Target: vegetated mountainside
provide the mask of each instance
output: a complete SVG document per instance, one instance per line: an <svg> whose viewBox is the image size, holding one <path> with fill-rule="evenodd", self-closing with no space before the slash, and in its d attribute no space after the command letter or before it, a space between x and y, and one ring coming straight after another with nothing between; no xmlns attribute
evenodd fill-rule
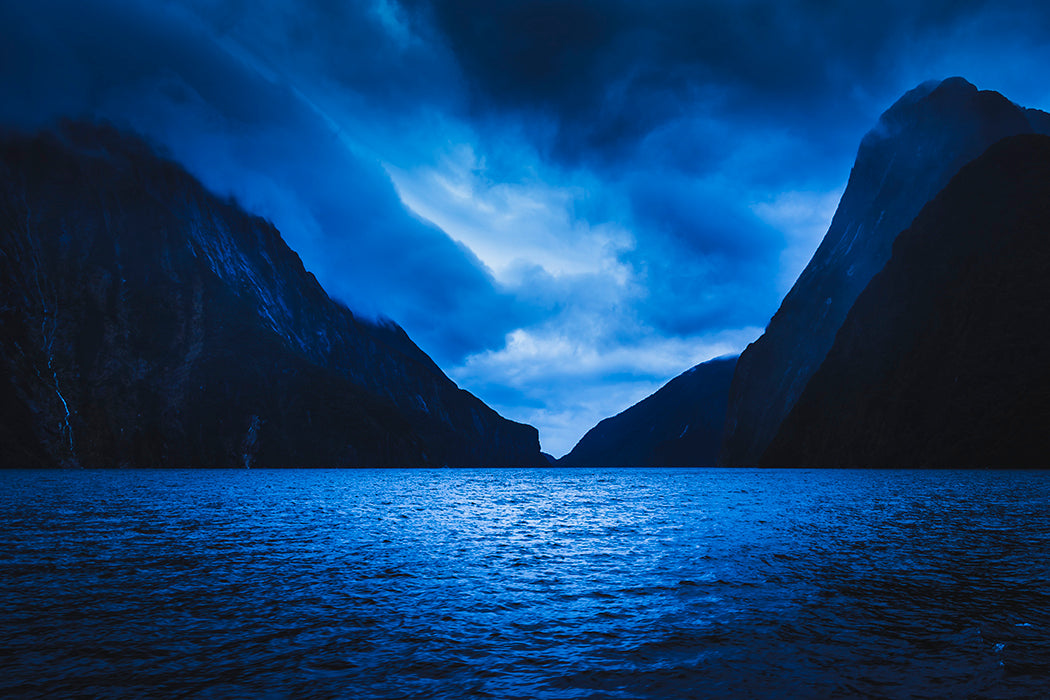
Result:
<svg viewBox="0 0 1050 700"><path fill-rule="evenodd" d="M827 355L761 460L768 466L871 467L1046 467L1050 446L1050 178L1050 137L1028 135L1006 138L963 169L896 240L891 259L857 299Z"/></svg>
<svg viewBox="0 0 1050 700"><path fill-rule="evenodd" d="M668 382L655 393L614 417L605 419L589 431L570 452L559 460L559 466L712 466L717 461L725 418L729 387L736 361L736 357L716 359L696 366Z"/></svg>
<svg viewBox="0 0 1050 700"><path fill-rule="evenodd" d="M0 463L4 466L312 466L522 465L543 464L535 428L507 421L452 382L395 324L366 322L331 300L272 225L212 195L179 166L156 156L143 142L108 127L71 123L54 132L31 136L7 134L0 141L0 426Z"/></svg>
<svg viewBox="0 0 1050 700"><path fill-rule="evenodd" d="M927 83L909 92L883 114L875 128L863 138L845 191L824 240L770 322L764 334L742 353L733 380L720 462L724 464L756 464L831 346L836 332L861 291L888 260L894 239L960 168L1005 136L1033 132L1050 133L1050 114L1020 108L996 92L980 91L961 78L951 78L938 84Z"/></svg>

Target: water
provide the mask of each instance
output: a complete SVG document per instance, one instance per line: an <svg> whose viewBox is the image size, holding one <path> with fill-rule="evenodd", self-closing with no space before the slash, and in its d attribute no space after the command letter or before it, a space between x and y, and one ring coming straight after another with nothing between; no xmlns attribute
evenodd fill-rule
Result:
<svg viewBox="0 0 1050 700"><path fill-rule="evenodd" d="M572 698L1047 697L1050 688L1050 472L649 470L549 470L0 472L0 696L63 697Z"/></svg>

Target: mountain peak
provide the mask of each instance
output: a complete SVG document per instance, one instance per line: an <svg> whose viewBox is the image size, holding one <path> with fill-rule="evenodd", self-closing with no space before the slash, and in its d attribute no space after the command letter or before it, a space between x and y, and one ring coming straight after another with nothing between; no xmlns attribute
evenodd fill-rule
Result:
<svg viewBox="0 0 1050 700"><path fill-rule="evenodd" d="M761 460L764 465L823 467L1044 467L1047 443L1050 332L1043 321L1050 312L1046 267L1050 261L1050 239L1045 234L1050 223L1050 137L1026 133L1001 140L963 168L896 239L890 260L856 300L826 357Z"/></svg>
<svg viewBox="0 0 1050 700"><path fill-rule="evenodd" d="M978 88L963 77L955 76L940 80L926 80L900 97L889 110L892 110L897 107L916 103L928 97L939 90L941 95L964 95L978 92Z"/></svg>
<svg viewBox="0 0 1050 700"><path fill-rule="evenodd" d="M938 133L947 129L964 128L976 120L990 123L1012 121L1017 129L1022 130L1027 126L1023 111L1000 93L988 90L980 90L973 84L961 77L952 77L941 81L927 81L906 93L881 115L876 124L862 139L861 150L876 147L883 142L899 138L903 133L914 133L920 138L937 138Z"/></svg>
<svg viewBox="0 0 1050 700"><path fill-rule="evenodd" d="M882 114L874 128L863 137L847 186L825 238L776 313L763 336L749 346L739 359L731 395L721 462L735 464L754 464L826 355L849 309L869 281L888 262L895 237L910 224L923 206L944 187L958 170L998 141L1009 136L1050 130L1050 116L1019 107L997 92L980 90L962 78L952 77L938 83L926 82L907 93Z"/></svg>
<svg viewBox="0 0 1050 700"><path fill-rule="evenodd" d="M952 76L941 81L935 88L937 90L949 91L961 93L973 93L978 92L978 88L963 77L957 76Z"/></svg>

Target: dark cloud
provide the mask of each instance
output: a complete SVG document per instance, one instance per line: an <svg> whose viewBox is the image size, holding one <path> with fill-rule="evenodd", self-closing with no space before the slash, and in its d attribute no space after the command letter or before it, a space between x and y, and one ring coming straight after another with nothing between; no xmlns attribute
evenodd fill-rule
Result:
<svg viewBox="0 0 1050 700"><path fill-rule="evenodd" d="M468 78L475 109L520 111L526 120L540 114L557 121L552 147L556 154L567 159L623 157L649 132L686 114L715 112L746 129L777 123L817 134L844 123L851 131L898 90L901 59L925 41L937 39L976 17L995 16L998 30L1021 38L1041 31L1050 13L1041 3L1019 1L939 0L919 3L897 0L875 3L830 3L817 0L776 0L724 1L664 0L642 3L624 0L402 0L418 23L429 21L439 28ZM837 118L813 120L821 112Z"/></svg>
<svg viewBox="0 0 1050 700"><path fill-rule="evenodd" d="M359 314L391 316L442 363L456 362L468 353L498 345L506 332L528 320L527 309L516 309L512 296L498 289L484 267L471 252L405 210L383 168L368 159L354 156L331 126L261 64L229 52L208 23L227 24L238 8L215 6L207 21L177 5L104 1L86 3L45 0L34 4L0 6L0 25L19 28L3 41L3 122L38 128L65 116L107 120L143 134L186 165L217 193L235 196L247 209L272 219L333 296L346 300ZM344 27L358 27L357 40L371 35L369 26L346 14L336 16ZM323 25L320 5L302 21ZM298 25L285 29L293 35L304 30Z"/></svg>
<svg viewBox="0 0 1050 700"><path fill-rule="evenodd" d="M284 0L187 0L189 4L218 37L230 37L250 50L256 59L287 77L326 84L327 89L337 88L348 98L358 97L367 101L356 103L358 108L378 108L401 114L439 105L442 109L454 109L459 100L461 74L454 60L437 38L429 35L430 28L411 21L410 13L394 0L306 0L295 2Z"/></svg>

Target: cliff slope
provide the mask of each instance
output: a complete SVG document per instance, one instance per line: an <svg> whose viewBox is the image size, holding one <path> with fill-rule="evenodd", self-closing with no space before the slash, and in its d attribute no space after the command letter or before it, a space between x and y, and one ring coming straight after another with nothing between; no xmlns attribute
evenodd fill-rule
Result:
<svg viewBox="0 0 1050 700"><path fill-rule="evenodd" d="M141 141L100 125L68 124L57 131L31 137L9 134L0 139L0 334L0 453L3 466L317 466L516 465L543 464L535 428L506 421L475 397L457 388L396 324L364 321L330 298L270 224L212 195L178 165L158 157Z"/></svg>
<svg viewBox="0 0 1050 700"><path fill-rule="evenodd" d="M557 463L561 466L712 466L717 461L725 417L729 388L737 358L719 358L696 366L668 382L655 393L619 414L602 421L588 432L573 449Z"/></svg>
<svg viewBox="0 0 1050 700"><path fill-rule="evenodd" d="M764 334L742 353L733 380L720 462L724 464L756 464L833 343L835 335L860 292L889 259L894 239L959 169L1002 138L1017 134L1050 131L1048 114L1020 108L995 91L980 91L961 78L952 78L937 84L925 84L906 94L883 114L875 128L863 138L845 191L824 240L770 322Z"/></svg>
<svg viewBox="0 0 1050 700"><path fill-rule="evenodd" d="M762 458L763 465L842 467L1046 467L1050 440L1050 269L1050 137L1027 135L1007 138L964 168L895 241L891 259L856 300L826 357Z"/></svg>

